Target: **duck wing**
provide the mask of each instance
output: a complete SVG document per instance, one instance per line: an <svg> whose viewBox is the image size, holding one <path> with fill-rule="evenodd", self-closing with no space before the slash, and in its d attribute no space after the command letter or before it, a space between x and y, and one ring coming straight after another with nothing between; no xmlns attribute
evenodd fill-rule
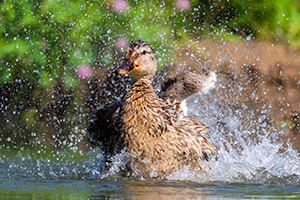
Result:
<svg viewBox="0 0 300 200"><path fill-rule="evenodd" d="M94 111L91 116L92 116L89 121L90 121L88 128L88 138L90 142L90 143L103 146L105 153L111 153L112 149L115 149L115 147L118 143L119 138L122 133L121 128L120 115L121 111L123 108L122 103L118 101L116 101L109 104L104 105Z"/></svg>
<svg viewBox="0 0 300 200"><path fill-rule="evenodd" d="M182 101L190 96L191 96L197 93L206 93L215 86L216 79L217 81L215 72L209 70L203 69L200 72L196 73L189 71L185 71L174 75L170 75L166 77L162 83L161 91L159 96L164 99L175 99L179 101Z"/></svg>
<svg viewBox="0 0 300 200"><path fill-rule="evenodd" d="M205 136L203 136L203 132L208 131L208 126L193 120L185 116L180 106L180 102L176 101L166 100L166 106L165 111L167 112L170 119L165 119L168 120L169 137L173 138L172 140L176 141L180 141L180 146L186 147L183 152L186 154L194 155L198 155L199 158L203 160L208 160L208 154L213 152L213 146Z"/></svg>

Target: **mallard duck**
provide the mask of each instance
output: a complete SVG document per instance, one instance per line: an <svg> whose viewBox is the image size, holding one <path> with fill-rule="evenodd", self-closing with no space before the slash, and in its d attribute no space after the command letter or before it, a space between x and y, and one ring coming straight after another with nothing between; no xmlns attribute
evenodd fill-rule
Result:
<svg viewBox="0 0 300 200"><path fill-rule="evenodd" d="M122 65L115 69L115 73L120 74L131 74L135 81L128 92L125 97L125 101L118 113L121 125L120 129L120 133L116 138L112 145L111 152L119 152L120 148L124 149L127 153L129 157L128 166L133 172L140 174L145 177L163 177L185 166L189 166L199 170L203 169L201 162L208 159L208 154L213 151L213 145L201 134L208 129L208 127L185 116L181 108L179 101L163 100L154 92L152 85L152 80L157 70L157 62L149 44L140 40L130 42Z"/></svg>
<svg viewBox="0 0 300 200"><path fill-rule="evenodd" d="M154 84L159 88L162 88L158 94L159 97L166 101L175 100L181 102L181 107L186 114L187 111L186 99L196 94L204 94L214 87L216 80L216 75L213 71L201 68L203 69L196 71L185 70L178 73L173 72L165 77L161 74L166 72L161 72L157 75L156 75ZM102 147L107 158L113 154L113 145L116 138L120 137L121 133L121 128L120 112L123 108L123 104L125 100L121 100L117 101L116 100L112 102L107 104L103 104L91 113L90 123L88 129L88 136L90 143L98 145ZM110 80L105 79L105 81L111 83L105 85L112 85ZM100 91L102 92L100 96L105 95L105 91ZM116 79L112 82L116 83ZM119 88L122 84L118 85ZM159 86L160 82L161 83L160 87ZM109 161L109 158L106 159ZM111 74L109 77L111 78Z"/></svg>

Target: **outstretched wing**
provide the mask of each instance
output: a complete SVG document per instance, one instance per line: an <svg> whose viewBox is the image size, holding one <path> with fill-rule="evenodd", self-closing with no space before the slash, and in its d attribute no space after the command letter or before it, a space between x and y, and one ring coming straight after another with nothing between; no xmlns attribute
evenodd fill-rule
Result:
<svg viewBox="0 0 300 200"><path fill-rule="evenodd" d="M179 73L177 73L174 75L167 76L162 83L161 91L160 93L160 97L164 99L175 99L181 102L182 101L190 96L191 96L197 93L206 93L211 89L213 88L217 79L216 76L215 72L210 70L203 69L196 73L190 71L186 71Z"/></svg>

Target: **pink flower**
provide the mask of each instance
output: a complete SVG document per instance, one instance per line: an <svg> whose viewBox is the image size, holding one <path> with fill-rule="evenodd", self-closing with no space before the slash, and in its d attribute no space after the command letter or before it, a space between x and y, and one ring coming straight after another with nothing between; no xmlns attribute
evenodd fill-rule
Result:
<svg viewBox="0 0 300 200"><path fill-rule="evenodd" d="M180 11L184 11L190 9L191 5L190 1L188 0L177 0L176 5L177 9L182 10Z"/></svg>
<svg viewBox="0 0 300 200"><path fill-rule="evenodd" d="M126 48L128 44L128 40L126 39L127 38L121 37L117 39L116 44L117 48L119 49Z"/></svg>
<svg viewBox="0 0 300 200"><path fill-rule="evenodd" d="M77 74L80 79L84 80L89 78L92 74L92 70L90 66L88 65L81 65L81 67L80 65L76 71Z"/></svg>
<svg viewBox="0 0 300 200"><path fill-rule="evenodd" d="M112 7L115 11L120 13L125 12L128 8L129 6L127 1L125 0L115 0L112 5Z"/></svg>

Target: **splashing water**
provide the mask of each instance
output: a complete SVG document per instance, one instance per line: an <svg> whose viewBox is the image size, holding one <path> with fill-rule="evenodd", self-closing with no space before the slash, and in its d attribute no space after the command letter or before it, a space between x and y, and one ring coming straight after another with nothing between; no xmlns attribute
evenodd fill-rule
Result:
<svg viewBox="0 0 300 200"><path fill-rule="evenodd" d="M192 181L201 183L218 182L253 182L257 183L272 182L278 183L285 182L296 182L300 180L300 159L297 152L288 142L284 142L280 139L283 132L276 129L272 123L266 122L267 114L267 110L262 110L260 115L256 114L244 105L239 108L234 108L228 103L220 102L222 98L226 101L226 97L220 97L220 91L224 89L220 86L208 94L196 95L190 98L186 101L188 106L189 116L210 126L210 130L206 135L215 146L215 152L211 157L209 162L210 170L202 172L191 171L185 168L168 176L167 179L172 180ZM29 152L21 148L14 156L3 154L0 158L0 179L13 179L17 177L21 174L26 177L46 179L78 179L82 180L91 179L101 179L109 177L113 177L118 178L123 168L124 170L126 163L126 155L124 152L114 157L108 172L105 172L104 154L98 147L88 151L78 150L76 142L74 144L70 142L69 146L73 151L63 150L59 151L42 149ZM5 153L5 147L2 147L1 151ZM74 137L73 141L81 141ZM82 135L87 134L82 129ZM140 179L137 175L135 178ZM44 152L44 156L40 155ZM125 177L129 175L125 173Z"/></svg>
<svg viewBox="0 0 300 200"><path fill-rule="evenodd" d="M210 126L210 130L207 136L215 147L215 154L211 156L209 163L211 169L205 172L192 172L187 169L184 169L169 176L168 179L173 180L187 180L204 183L211 182L249 182L260 183L273 182L278 184L283 183L298 182L300 179L300 160L298 152L292 148L292 145L287 141L282 141L283 130L277 130L273 124L266 121L268 110L260 110L261 115L254 114L248 107L244 105L239 108L233 108L228 104L220 102L220 87L213 92L207 95L195 96L187 100L189 115L196 120L201 121ZM229 91L230 86L225 90Z"/></svg>

